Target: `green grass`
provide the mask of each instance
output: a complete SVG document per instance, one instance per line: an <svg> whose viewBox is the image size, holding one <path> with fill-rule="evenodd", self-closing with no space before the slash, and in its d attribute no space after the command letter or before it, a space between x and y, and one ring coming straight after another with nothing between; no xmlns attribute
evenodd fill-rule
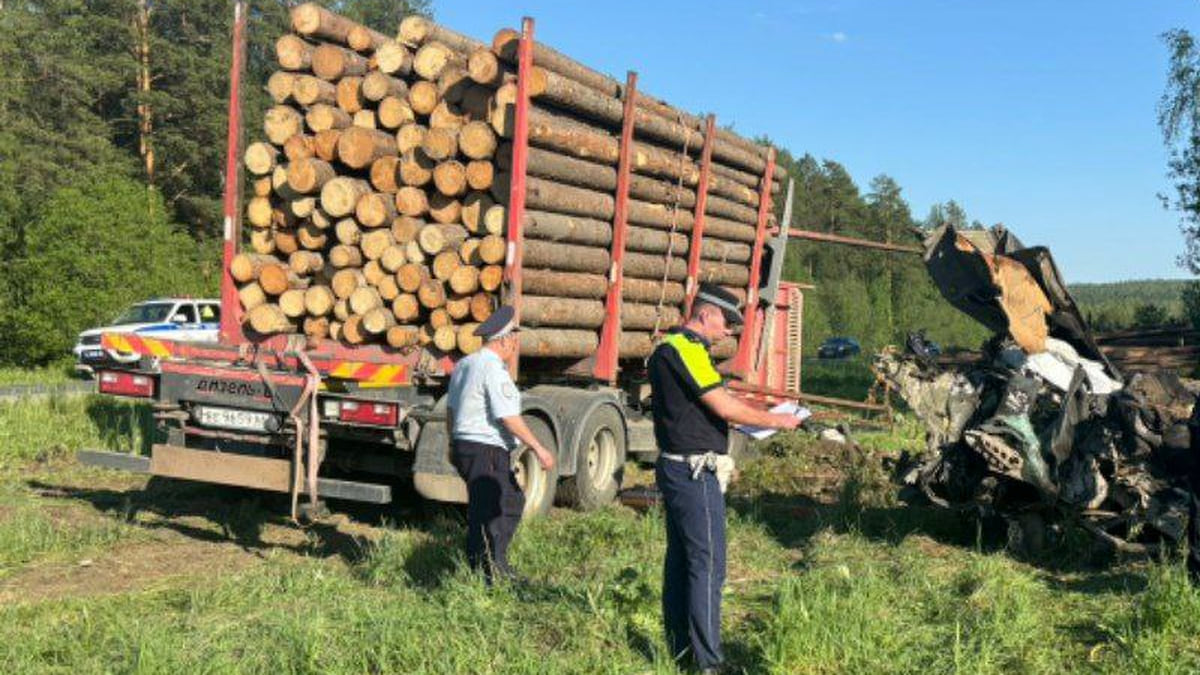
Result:
<svg viewBox="0 0 1200 675"><path fill-rule="evenodd" d="M66 454L86 448L144 452L152 441L153 428L149 404L121 400L98 395L76 396L55 396L0 403L0 468L34 459Z"/></svg>
<svg viewBox="0 0 1200 675"><path fill-rule="evenodd" d="M535 580L529 587L488 589L463 566L461 512L448 507L392 512L382 528L321 523L306 530L297 546L262 543L263 532L284 531L278 502L245 492L167 482L146 486L75 466L64 452L85 445L118 445L117 432L142 426L143 408L82 397L0 408L0 586L41 567L108 555L169 529L177 538L148 544L162 547L234 537L248 563L224 573L202 569L130 590L37 599L0 606L0 672L335 672L672 673L660 632L659 587L664 542L661 514L614 507L586 515L556 509L548 518L523 524L512 551L515 565ZM1200 598L1178 564L1131 561L1091 567L1089 556L1061 548L1032 563L1011 558L974 521L946 511L898 505L885 468L886 458L921 445L919 424L903 419L895 433L862 433L860 450L781 434L760 447L762 458L745 466L729 502L730 564L724 615L726 652L735 671L774 673L932 673L1195 672L1200 666Z"/></svg>
<svg viewBox="0 0 1200 675"><path fill-rule="evenodd" d="M660 519L616 510L584 516L563 513L523 528L514 561L538 578L532 587L489 590L463 568L455 547L461 527L453 519L394 531L345 568L318 558L295 559L277 553L252 571L146 592L0 608L0 667L9 672L137 670L143 672L514 672L518 673L671 672L658 632L658 567L661 554ZM1195 672L1198 596L1171 567L1150 567L1144 590L1101 593L1066 589L1043 572L996 554L940 547L916 534L888 544L864 533L820 530L800 550L796 563L763 525L739 517L733 520L733 571L725 606L726 648L735 666L751 672L791 673L1028 672Z"/></svg>
<svg viewBox="0 0 1200 675"><path fill-rule="evenodd" d="M5 513L0 523L0 581L9 573L33 561L48 562L76 560L90 552L100 551L117 542L146 534L120 521L111 519L98 520L90 519L73 520L71 510L54 514L27 502Z"/></svg>
<svg viewBox="0 0 1200 675"><path fill-rule="evenodd" d="M869 390L875 382L875 377L871 370L871 360L868 355L838 360L826 360L814 358L805 358L802 365L801 376L801 389L806 393L861 401L866 399Z"/></svg>
<svg viewBox="0 0 1200 675"><path fill-rule="evenodd" d="M73 372L73 361L65 360L38 368L0 367L0 387L37 384L60 384L70 382L75 380Z"/></svg>

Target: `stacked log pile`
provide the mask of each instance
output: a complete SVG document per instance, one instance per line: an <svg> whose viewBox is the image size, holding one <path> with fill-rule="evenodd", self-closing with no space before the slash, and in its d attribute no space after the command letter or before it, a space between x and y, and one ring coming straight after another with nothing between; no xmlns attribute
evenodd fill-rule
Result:
<svg viewBox="0 0 1200 675"><path fill-rule="evenodd" d="M405 18L395 35L376 32L309 2L292 9L292 31L275 43L279 69L266 84L275 104L264 117L264 139L245 148L244 163L253 178L253 195L246 204L250 251L238 255L229 271L239 286L248 329L259 334L302 332L313 340L332 338L352 345L372 343L470 353L481 346L473 331L496 307L509 251L505 237L516 82L516 33L502 29L489 46L416 16ZM582 358L596 351L609 281L623 86L544 46L536 44L532 72L522 286L523 355ZM655 334L680 322L704 141L704 121L639 94L636 110L623 290L621 355L628 358L648 355ZM745 295L767 149L722 130L713 142L700 275Z"/></svg>

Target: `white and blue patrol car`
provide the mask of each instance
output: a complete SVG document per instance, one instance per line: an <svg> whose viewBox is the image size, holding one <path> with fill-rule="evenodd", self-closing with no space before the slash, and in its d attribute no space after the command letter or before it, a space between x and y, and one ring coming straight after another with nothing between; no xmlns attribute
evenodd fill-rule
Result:
<svg viewBox="0 0 1200 675"><path fill-rule="evenodd" d="M212 299L162 298L131 305L112 324L87 330L81 333L73 350L76 360L76 372L90 376L97 365L113 362L114 355L105 352L101 346L101 334L106 333L130 333L175 341L194 342L216 342L218 338L220 317L220 301Z"/></svg>

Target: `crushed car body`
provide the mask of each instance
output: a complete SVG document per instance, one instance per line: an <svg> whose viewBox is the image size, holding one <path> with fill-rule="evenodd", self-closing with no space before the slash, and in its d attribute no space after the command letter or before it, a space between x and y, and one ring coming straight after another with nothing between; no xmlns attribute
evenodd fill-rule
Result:
<svg viewBox="0 0 1200 675"><path fill-rule="evenodd" d="M923 456L902 458L898 472L905 498L1002 517L1009 523L1010 539L1043 542L1046 532L1075 523L1117 551L1144 552L1184 539L1194 458L1192 450L1194 393L1173 373L1121 373L1101 353L1047 249L1024 246L1005 229L961 231L946 225L930 233L925 243L925 266L947 300L994 332L977 360L945 367L916 350L887 350L875 359L876 371L895 389L927 429L927 448Z"/></svg>

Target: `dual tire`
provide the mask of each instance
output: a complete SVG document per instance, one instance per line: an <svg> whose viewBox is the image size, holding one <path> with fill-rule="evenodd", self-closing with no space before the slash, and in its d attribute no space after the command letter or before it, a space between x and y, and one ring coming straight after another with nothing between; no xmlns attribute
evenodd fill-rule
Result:
<svg viewBox="0 0 1200 675"><path fill-rule="evenodd" d="M583 511L592 511L602 508L615 500L621 484L627 451L625 425L622 417L611 405L601 405L591 411L583 424L576 453L575 475L563 479L559 488L560 503Z"/></svg>
<svg viewBox="0 0 1200 675"><path fill-rule="evenodd" d="M584 511L592 511L602 508L615 500L622 481L627 449L624 419L614 408L608 405L601 405L591 411L584 423L575 454L575 475L559 480L558 465L548 471L542 468L534 452L526 447L514 456L514 470L518 483L525 494L524 518L544 515L555 502ZM562 457L552 430L542 418L526 415L525 421L539 441L557 457Z"/></svg>

